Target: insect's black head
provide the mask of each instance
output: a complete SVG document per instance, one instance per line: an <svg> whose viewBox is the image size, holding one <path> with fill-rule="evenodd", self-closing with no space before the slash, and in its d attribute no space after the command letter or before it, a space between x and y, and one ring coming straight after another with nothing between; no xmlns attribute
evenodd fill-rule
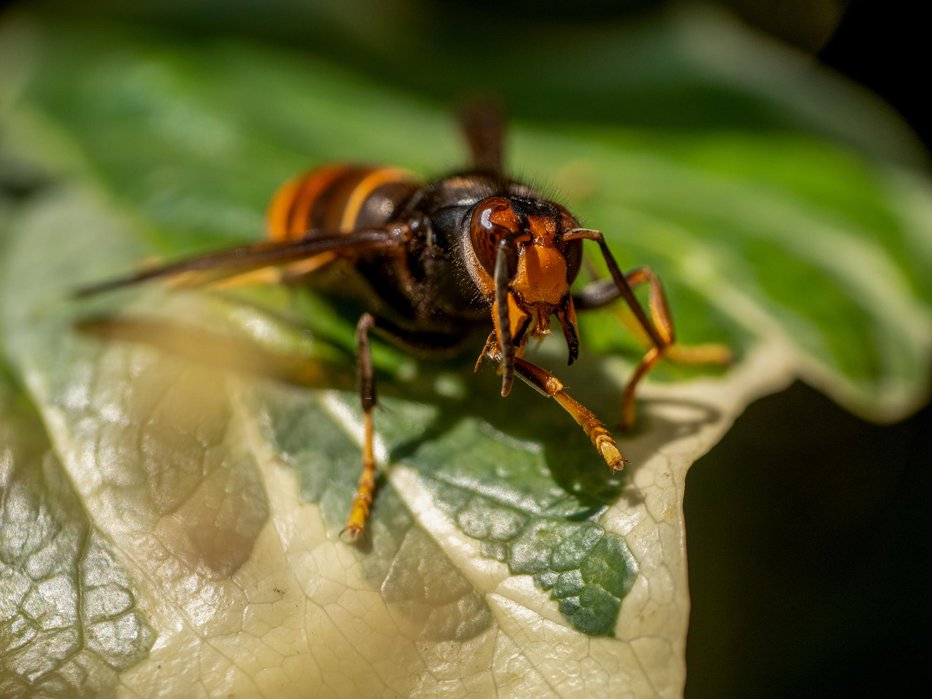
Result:
<svg viewBox="0 0 932 699"><path fill-rule="evenodd" d="M549 333L550 316L556 314L561 323L569 345L571 362L575 359L577 344L577 328L570 287L579 271L581 260L581 240L563 241L564 232L578 228L578 222L564 207L544 200L509 196L493 196L479 201L472 214L470 228L471 246L486 282L480 286L494 293L498 284L507 284L508 315L515 346L521 346L529 335L545 335ZM495 270L504 263L508 270ZM493 317L497 319L500 315L494 310Z"/></svg>

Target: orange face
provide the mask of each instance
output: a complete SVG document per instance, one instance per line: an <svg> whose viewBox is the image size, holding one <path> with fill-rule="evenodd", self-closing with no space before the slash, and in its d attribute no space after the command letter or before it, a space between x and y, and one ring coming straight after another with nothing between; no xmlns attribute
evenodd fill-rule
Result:
<svg viewBox="0 0 932 699"><path fill-rule="evenodd" d="M542 336L550 333L550 316L556 314L562 326L570 348L570 362L575 358L578 334L570 287L579 269L581 241L562 242L563 233L579 225L565 209L554 204L531 203L500 196L484 199L475 209L471 224L471 243L479 268L473 271L482 292L495 299L495 267L503 239L514 246L515 255L508 255L514 266L509 270L507 295L509 324L515 346L522 347L529 335ZM493 321L498 322L497 304L493 301Z"/></svg>

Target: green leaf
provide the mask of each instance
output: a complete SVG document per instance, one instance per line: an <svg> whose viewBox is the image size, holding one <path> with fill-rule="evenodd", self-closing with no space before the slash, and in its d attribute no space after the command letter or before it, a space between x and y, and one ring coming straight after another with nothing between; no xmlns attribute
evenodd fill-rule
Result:
<svg viewBox="0 0 932 699"><path fill-rule="evenodd" d="M338 541L360 467L361 420L352 367L354 304L275 289L251 295L129 293L78 304L65 300L74 286L125 271L147 256L174 256L257 238L266 201L279 183L310 165L336 160L396 163L426 176L461 165L462 153L449 111L387 81L377 82L325 59L228 38L188 43L156 31L34 21L7 24L0 33L0 60L11 69L0 77L0 161L28 165L0 169L0 329L12 377L34 409L20 431L51 454L57 479L73 489L64 524L95 532L111 561L112 589L130 590L144 602L145 616L133 611L135 642L117 646L110 676L90 674L48 692L105 693L117 683L136 693L305 694L317 688L333 696L428 694L676 695L681 689L688 604L682 517L683 484L688 466L713 445L750 400L802 376L857 412L894 420L925 400L932 340L926 176L864 156L805 131L653 130L551 113L547 122L527 116L513 125L514 170L546 178L585 223L602 228L625 268L649 263L664 279L683 343L726 342L740 359L726 371L664 366L642 392L640 430L619 440L632 465L614 477L560 407L519 385L508 400L498 398L498 379L488 366L473 377L471 358L419 363L390 348L377 348L382 407L375 416L381 476L366 547ZM560 343L544 343L538 354L598 416L617 420L618 398L639 348L609 310L583 318L584 355L567 371ZM756 101L772 127L801 121L785 97ZM0 653L0 679L26 691L35 677ZM738 79L702 102L709 113L731 106L746 84ZM667 94L694 100L709 66L702 61L680 90L668 82ZM665 51L687 64L690 33L672 31ZM54 490L36 464L21 467L35 493ZM614 104L633 94L622 80L604 87ZM14 592L1 589L0 608L17 610ZM538 54L543 76L562 59ZM11 194L27 179L35 183L24 196ZM506 100L522 95L503 78ZM886 135L883 114L870 127ZM11 634L5 610L0 640Z"/></svg>

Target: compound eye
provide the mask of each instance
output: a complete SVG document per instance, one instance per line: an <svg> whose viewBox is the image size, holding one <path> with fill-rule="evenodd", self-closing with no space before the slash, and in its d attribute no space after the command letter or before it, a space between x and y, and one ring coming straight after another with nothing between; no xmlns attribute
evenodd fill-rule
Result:
<svg viewBox="0 0 932 699"><path fill-rule="evenodd" d="M498 243L503 237L516 232L520 229L520 220L514 211L511 203L506 197L489 197L479 202L473 213L470 228L471 243L477 257L488 274L493 274Z"/></svg>

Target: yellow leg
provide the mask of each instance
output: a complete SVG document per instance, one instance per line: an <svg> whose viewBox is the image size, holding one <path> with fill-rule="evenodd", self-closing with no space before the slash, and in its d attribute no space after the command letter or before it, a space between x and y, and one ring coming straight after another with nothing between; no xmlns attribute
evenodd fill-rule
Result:
<svg viewBox="0 0 932 699"><path fill-rule="evenodd" d="M627 461L621 453L613 437L596 416L588 409L567 393L562 383L554 375L540 367L517 356L514 367L516 375L541 394L552 398L580 425L609 467L614 471L620 471ZM501 363L503 358L497 346L487 346L487 356L497 363Z"/></svg>
<svg viewBox="0 0 932 699"><path fill-rule="evenodd" d="M364 437L362 461L363 467L358 481L355 495L346 525L341 532L341 536L351 541L357 540L360 535L364 533L372 503L375 486L376 465L373 446L374 436L372 415L367 410L364 414Z"/></svg>
<svg viewBox="0 0 932 699"><path fill-rule="evenodd" d="M680 364L693 365L727 365L733 361L733 352L728 346L720 343L686 344L676 342L666 348L663 354L664 359ZM625 307L618 307L617 316L621 323L646 345L651 345L651 339L633 314Z"/></svg>
<svg viewBox="0 0 932 699"><path fill-rule="evenodd" d="M657 362L664 356L672 354L683 360L698 363L709 361L717 363L730 361L731 353L726 348L716 345L708 345L697 348L675 350L675 331L667 300L659 279L649 267L638 268L626 274L622 273L600 232L589 229L574 229L564 234L564 242L575 240L591 240L598 243L612 279L593 282L572 298L578 311L602 307L620 298L624 300L632 315L630 324L626 322L640 338L646 339L650 346L625 388L622 400L622 427L627 428L634 424L636 407L635 398L637 385ZM649 284L648 315L634 294L633 289L644 283Z"/></svg>
<svg viewBox="0 0 932 699"><path fill-rule="evenodd" d="M376 461L374 455L374 432L372 412L377 403L375 383L368 333L375 325L375 317L367 313L359 319L356 332L359 388L363 414L364 434L362 456L362 469L357 485L356 491L346 525L341 532L341 537L355 542L364 532L372 504L375 487Z"/></svg>

